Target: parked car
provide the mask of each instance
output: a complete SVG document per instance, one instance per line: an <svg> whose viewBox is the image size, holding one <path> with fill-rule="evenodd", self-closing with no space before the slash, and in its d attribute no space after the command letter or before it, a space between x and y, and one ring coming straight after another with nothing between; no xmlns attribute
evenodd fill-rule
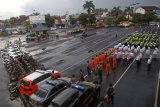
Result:
<svg viewBox="0 0 160 107"><path fill-rule="evenodd" d="M28 33L26 37L26 42L33 41L37 38L36 37L35 33Z"/></svg>
<svg viewBox="0 0 160 107"><path fill-rule="evenodd" d="M83 82L81 83L75 84L71 84L71 86L65 90L63 91L54 98L49 106L50 107L90 107L94 102L95 100L96 102L100 95L100 86L98 85L96 86L95 84L88 82Z"/></svg>
<svg viewBox="0 0 160 107"><path fill-rule="evenodd" d="M51 105L50 103L49 107L78 107L78 106L77 102L76 104L74 100L78 101L77 100L77 98L79 94L79 91L72 88L68 88L62 92L52 100ZM71 103L75 103L73 105L75 106L70 106L73 104Z"/></svg>
<svg viewBox="0 0 160 107"><path fill-rule="evenodd" d="M13 30L12 34L18 34L20 32L14 31Z"/></svg>
<svg viewBox="0 0 160 107"><path fill-rule="evenodd" d="M47 71L37 70L35 72L19 80L21 81L19 81L20 87L19 88L21 93L27 96L29 96L33 94L37 89L38 88L38 84L42 83L42 82L46 81L46 80L51 78L52 73Z"/></svg>
<svg viewBox="0 0 160 107"><path fill-rule="evenodd" d="M30 104L35 107L48 107L48 106L51 102L54 97L59 93L65 89L67 88L68 84L67 82L63 80L58 79L56 80L51 80L45 81L47 82L43 84L38 87L37 91L30 96Z"/></svg>

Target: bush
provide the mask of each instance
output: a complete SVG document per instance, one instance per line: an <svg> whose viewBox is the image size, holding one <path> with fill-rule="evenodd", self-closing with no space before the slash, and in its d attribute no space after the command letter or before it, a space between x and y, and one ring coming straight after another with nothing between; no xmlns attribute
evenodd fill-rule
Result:
<svg viewBox="0 0 160 107"><path fill-rule="evenodd" d="M5 32L0 32L0 36L7 36L9 34Z"/></svg>
<svg viewBox="0 0 160 107"><path fill-rule="evenodd" d="M105 24L111 26L111 25L115 25L116 24L116 20L113 18L108 18L106 19L105 20Z"/></svg>

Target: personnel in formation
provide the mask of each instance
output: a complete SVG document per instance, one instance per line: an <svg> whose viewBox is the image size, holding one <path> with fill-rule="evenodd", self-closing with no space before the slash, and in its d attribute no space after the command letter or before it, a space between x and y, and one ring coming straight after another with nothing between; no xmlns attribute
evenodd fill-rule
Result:
<svg viewBox="0 0 160 107"><path fill-rule="evenodd" d="M110 63L106 63L106 75L109 76L110 72Z"/></svg>

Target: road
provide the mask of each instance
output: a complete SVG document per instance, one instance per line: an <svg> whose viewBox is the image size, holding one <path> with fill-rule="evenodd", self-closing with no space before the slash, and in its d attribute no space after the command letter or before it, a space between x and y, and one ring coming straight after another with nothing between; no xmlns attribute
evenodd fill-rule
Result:
<svg viewBox="0 0 160 107"><path fill-rule="evenodd" d="M134 30L123 28L107 28L105 29L101 29L97 30L97 34L81 39L79 35L77 35L66 37L61 38L58 40L54 41L50 41L32 42L28 44L27 48L34 56L39 62L44 64L47 68L48 69L55 69L61 71L63 76L70 76L74 73L77 77L79 74L79 69L83 69L85 74L85 78L87 81L91 81L92 76L87 76L86 69L86 61L89 60L97 54L102 52L103 50L113 46L113 45L122 40L134 31ZM155 69L151 69L155 72L147 73L145 69L146 67L145 62L143 62L140 72L135 72L135 61L128 69L127 65L123 66L121 61L119 64L115 72L112 72L110 76L106 78L105 72L103 72L103 81L101 85L102 89L101 92L101 96L104 96L106 92L109 83L111 83L115 84L119 79L124 72L125 71L126 71L125 75L123 77L118 83L115 88L116 89L115 102L115 107L129 107L127 106L136 107L152 107L149 105L152 105L154 100L154 96L156 88L157 77L157 73L159 69L158 63L159 59L153 67ZM10 104L9 97L4 98L0 93L1 103L0 107L2 106L13 107L19 107L15 104L16 100L13 105L6 103L9 102ZM3 70L4 72L3 66L0 66L3 77L0 78L8 77L6 73L2 73ZM8 79L6 78L5 82L0 85L6 87L6 82L7 84ZM3 96L9 96L8 93L5 88L3 92L5 95ZM116 39L115 36L115 31L119 32L118 33L118 37ZM147 99L149 99L142 102L140 102L143 97ZM46 48L46 50L42 52L42 48ZM149 106L145 106L144 103L147 105ZM146 96L141 96L144 94Z"/></svg>

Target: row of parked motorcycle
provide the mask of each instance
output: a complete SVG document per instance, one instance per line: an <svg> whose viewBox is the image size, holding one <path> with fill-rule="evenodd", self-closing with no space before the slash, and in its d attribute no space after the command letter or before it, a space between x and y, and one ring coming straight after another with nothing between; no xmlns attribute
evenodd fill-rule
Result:
<svg viewBox="0 0 160 107"><path fill-rule="evenodd" d="M6 42L5 47L4 49L1 49L1 55L2 61L6 70L8 73L10 82L8 86L8 89L10 93L10 99L13 100L14 100L19 97L18 82L19 79L22 78L31 73L38 68L41 69L45 69L44 66L41 65L37 63L37 62L32 56L28 51L27 53L25 46L26 46L26 42L25 41L21 42L20 38L19 40L16 40L13 42L10 41Z"/></svg>

